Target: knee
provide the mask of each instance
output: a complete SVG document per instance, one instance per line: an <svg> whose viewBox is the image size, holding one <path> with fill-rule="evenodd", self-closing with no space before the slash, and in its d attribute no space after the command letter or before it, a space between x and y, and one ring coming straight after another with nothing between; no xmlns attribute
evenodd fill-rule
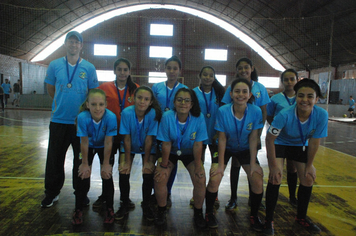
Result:
<svg viewBox="0 0 356 236"><path fill-rule="evenodd" d="M194 187L201 188L205 188L206 182L206 178L205 176L201 178L198 178L196 177L193 183Z"/></svg>
<svg viewBox="0 0 356 236"><path fill-rule="evenodd" d="M308 176L300 179L300 183L304 186L309 187L313 186L314 182L314 180L311 175L306 175Z"/></svg>
<svg viewBox="0 0 356 236"><path fill-rule="evenodd" d="M214 177L210 177L208 185L209 191L214 192L216 192L218 189L220 184L221 178L218 176L212 176Z"/></svg>

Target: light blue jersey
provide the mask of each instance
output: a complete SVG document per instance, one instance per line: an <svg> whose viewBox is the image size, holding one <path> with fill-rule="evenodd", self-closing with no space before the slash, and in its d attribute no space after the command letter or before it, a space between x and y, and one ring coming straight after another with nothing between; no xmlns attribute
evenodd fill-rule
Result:
<svg viewBox="0 0 356 236"><path fill-rule="evenodd" d="M354 103L355 105L355 103L354 99L349 99L349 108L353 108L354 110L355 106Z"/></svg>
<svg viewBox="0 0 356 236"><path fill-rule="evenodd" d="M77 137L89 137L89 148L104 148L105 136L117 136L117 126L116 115L112 112L110 110L106 109L104 114L100 122L96 123L92 118L90 113L91 112L87 110L82 112L78 115L77 122Z"/></svg>
<svg viewBox="0 0 356 236"><path fill-rule="evenodd" d="M252 91L251 91L255 98L255 100L253 104L258 106L260 107L269 103L270 101L266 88L261 83L254 81L253 80L252 87ZM231 95L230 97L231 88L231 84L227 89L221 102L227 104L232 102Z"/></svg>
<svg viewBox="0 0 356 236"><path fill-rule="evenodd" d="M199 101L200 109L201 107L201 112L204 116L207 127L207 131L209 139L205 141L204 140L204 144L208 144L208 145L212 144L214 135L216 134L214 127L216 119L217 112L219 108L219 104L214 90L213 88L210 93L205 93L205 99L203 93L199 87L197 87L192 90L196 93L196 94ZM209 115L207 116L208 113ZM209 109L209 113L208 112Z"/></svg>
<svg viewBox="0 0 356 236"><path fill-rule="evenodd" d="M308 146L308 138L322 138L327 136L328 114L326 110L315 105L312 112L307 121L301 123L301 127L303 135L301 136L299 125L298 126L299 121L297 117L296 110L296 105L283 109L274 119L268 131L273 135L278 137L275 142L275 144L289 146L302 146ZM302 137L306 143L303 145L303 144Z"/></svg>
<svg viewBox="0 0 356 236"><path fill-rule="evenodd" d="M159 121L155 120L156 113L154 109L152 109L145 115L143 120L140 123L137 119L135 111L135 105L128 107L124 109L121 116L120 129L119 133L122 135L131 135L131 153L136 154L145 154L145 150L144 148L146 136L153 136L153 141L151 150L151 154L156 154L156 137L158 130L158 122ZM137 134L140 133L140 136ZM142 150L139 148L142 147ZM138 122L138 127L137 125Z"/></svg>
<svg viewBox="0 0 356 236"><path fill-rule="evenodd" d="M167 89L166 82L159 82L161 83L157 83L152 86L152 90L161 107L161 110L164 112L168 106L168 107L171 111L174 107L173 101L176 93L179 89L184 87L187 88L189 88L187 86L182 84L178 82L174 90L169 88L168 89L168 104L167 103Z"/></svg>
<svg viewBox="0 0 356 236"><path fill-rule="evenodd" d="M234 114L233 109L233 104L231 103L223 106L219 108L216 121L215 128L217 131L224 132L226 136L226 149L234 153L250 149L249 148L249 136L252 131L263 127L262 115L262 111L258 106L247 103L247 106L244 117L241 119L237 119Z"/></svg>
<svg viewBox="0 0 356 236"><path fill-rule="evenodd" d="M55 86L55 93L52 105L51 121L56 123L69 124L74 124L77 116L79 112L79 108L86 98L89 90L90 89L98 87L98 81L95 67L90 63L83 59L79 63L72 80L70 88L68 87L69 79L67 73L66 66L67 62L65 58L59 58L50 63L46 73L45 83ZM70 78L76 66L70 65L68 62L69 76Z"/></svg>
<svg viewBox="0 0 356 236"><path fill-rule="evenodd" d="M1 85L4 91L4 94L10 94L11 86L11 84L4 83Z"/></svg>
<svg viewBox="0 0 356 236"><path fill-rule="evenodd" d="M188 118L186 123L182 124L178 122L178 127L177 127L176 112L172 110L164 113L160 123L158 132L157 139L166 142L171 142L172 144L170 153L176 155L178 150L178 138L181 142L180 145L180 149L183 155L193 155L193 146L194 142L204 141L208 139L206 128L205 121L203 114L198 117L194 117L190 113ZM178 132L182 132L187 122L188 124L183 134L179 135L181 138L178 137ZM179 131L177 132L177 128Z"/></svg>
<svg viewBox="0 0 356 236"><path fill-rule="evenodd" d="M271 102L267 104L267 115L273 117L274 117L283 109L291 106L295 104L296 98L295 96L290 98L285 96L283 92L282 92L272 96L271 101Z"/></svg>

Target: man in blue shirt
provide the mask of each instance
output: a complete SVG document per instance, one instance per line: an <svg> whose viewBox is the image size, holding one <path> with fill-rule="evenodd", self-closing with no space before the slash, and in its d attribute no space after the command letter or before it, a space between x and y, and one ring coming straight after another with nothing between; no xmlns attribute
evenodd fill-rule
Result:
<svg viewBox="0 0 356 236"><path fill-rule="evenodd" d="M349 103L349 107L348 111L350 112L350 116L348 117L352 118L354 115L355 102L352 96L350 96Z"/></svg>
<svg viewBox="0 0 356 236"><path fill-rule="evenodd" d="M80 152L80 139L76 135L76 131L75 120L79 112L79 107L85 100L90 89L98 87L98 83L95 66L80 57L80 53L83 46L83 38L81 34L75 31L71 31L66 36L64 44L66 51L66 56L52 61L49 65L46 76L45 81L49 95L53 98L48 149L47 156L45 178L45 192L46 196L41 203L41 207L51 207L57 199L65 180L64 167L65 158L68 147L72 144L73 152L73 188L76 189L76 183L78 178L78 168L80 164L79 154ZM89 205L89 199L86 197L85 205Z"/></svg>
<svg viewBox="0 0 356 236"><path fill-rule="evenodd" d="M9 83L9 79L5 79L5 83L4 83L1 85L4 91L5 105L6 108L7 106L7 102L10 96L11 90L12 92L10 81Z"/></svg>

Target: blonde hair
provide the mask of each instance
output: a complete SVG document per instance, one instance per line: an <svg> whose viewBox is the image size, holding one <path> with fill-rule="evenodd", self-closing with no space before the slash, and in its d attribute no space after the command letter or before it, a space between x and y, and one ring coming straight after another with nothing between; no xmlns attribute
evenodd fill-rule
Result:
<svg viewBox="0 0 356 236"><path fill-rule="evenodd" d="M82 104L80 107L80 112L87 110L89 110L88 106L87 108L87 103L89 99L90 96L96 94L100 94L104 97L105 103L106 101L106 94L103 90L95 88L90 90L89 91L89 92L86 99Z"/></svg>

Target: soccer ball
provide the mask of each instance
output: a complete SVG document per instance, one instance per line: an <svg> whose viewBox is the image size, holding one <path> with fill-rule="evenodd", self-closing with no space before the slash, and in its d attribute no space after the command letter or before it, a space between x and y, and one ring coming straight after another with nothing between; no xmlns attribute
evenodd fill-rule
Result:
<svg viewBox="0 0 356 236"><path fill-rule="evenodd" d="M343 117L346 118L347 118L347 114L344 114Z"/></svg>

